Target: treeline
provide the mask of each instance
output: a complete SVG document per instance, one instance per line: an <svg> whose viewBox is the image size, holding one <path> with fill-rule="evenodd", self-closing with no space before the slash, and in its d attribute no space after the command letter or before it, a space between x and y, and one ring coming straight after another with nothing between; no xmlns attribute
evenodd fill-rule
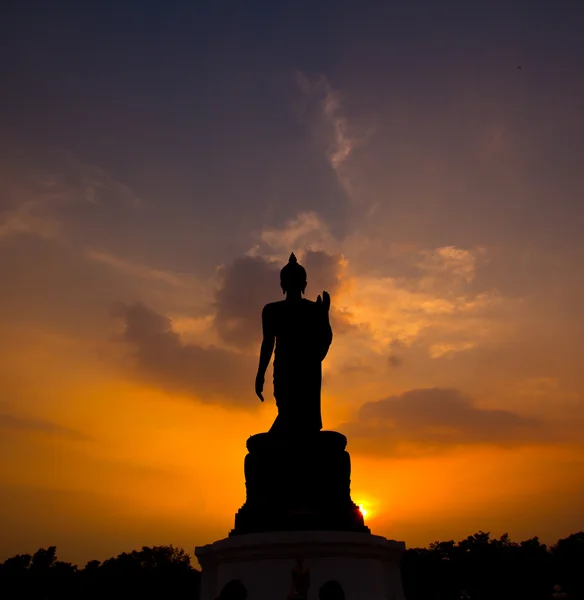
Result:
<svg viewBox="0 0 584 600"><path fill-rule="evenodd" d="M408 549L403 556L402 571L404 590L408 600L553 600L554 585L560 584L570 600L584 600L584 532L571 535L549 548L536 537L519 543L512 542L507 534L493 539L489 533L479 532L460 541L433 542L428 548ZM197 600L201 573L192 567L189 555L183 550L172 546L144 547L139 551L126 552L102 562L95 560L88 562L83 568L57 559L55 546L34 553L14 556L0 565L0 599L5 600L66 600L73 599L94 600L106 598L112 600L138 598L144 600L165 598ZM556 592L556 600L562 600L563 594Z"/></svg>
<svg viewBox="0 0 584 600"><path fill-rule="evenodd" d="M566 596L571 600L584 600L584 532L579 532L559 541L549 548L536 537L518 543L512 542L507 534L497 538L491 538L489 533L479 532L460 541L433 542L428 548L407 550L403 558L402 569L404 588L408 600L461 600L466 597L475 600L560 600ZM561 590L554 591L555 585L561 585Z"/></svg>
<svg viewBox="0 0 584 600"><path fill-rule="evenodd" d="M32 555L27 554L14 556L0 565L0 599L5 600L67 600L71 599L94 600L106 598L110 600L141 598L145 600L167 598L197 600L201 572L191 566L189 555L182 549L171 546L144 547L140 550L122 554L104 561L92 560L81 569L76 565L58 560L55 545L45 549L40 549Z"/></svg>

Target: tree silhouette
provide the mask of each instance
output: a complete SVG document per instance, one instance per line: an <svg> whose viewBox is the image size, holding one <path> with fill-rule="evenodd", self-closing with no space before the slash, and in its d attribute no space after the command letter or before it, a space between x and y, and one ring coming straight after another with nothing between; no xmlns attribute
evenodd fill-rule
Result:
<svg viewBox="0 0 584 600"><path fill-rule="evenodd" d="M559 583L568 594L570 600L584 600L583 586L584 568L584 533L575 534L559 542L550 550L536 537L517 543L513 542L506 533L499 538L491 538L489 533L480 531L458 542L448 541L430 543L428 548L417 548L406 551L402 564L404 589L408 600L459 600L464 592L473 600L551 600L554 584Z"/></svg>
<svg viewBox="0 0 584 600"><path fill-rule="evenodd" d="M52 567L53 567L56 561L56 546L51 546L47 549L41 548L33 555L30 568L31 572L39 574L45 573Z"/></svg>
<svg viewBox="0 0 584 600"><path fill-rule="evenodd" d="M83 569L57 559L56 547L52 546L47 549L41 548L33 555L18 555L5 561L0 567L0 598L9 600L15 598L26 600L63 600L82 598L89 600L107 597L113 600L139 597L145 600L164 597L197 599L200 573L191 567L189 555L182 549L168 546L143 547L140 551L124 552L103 562L96 560L89 561Z"/></svg>
<svg viewBox="0 0 584 600"><path fill-rule="evenodd" d="M581 531L558 541L556 545L551 548L551 552L555 566L555 572L557 579L556 583L560 583L565 591L573 598L584 598L584 531Z"/></svg>
<svg viewBox="0 0 584 600"><path fill-rule="evenodd" d="M29 570L32 559L32 557L29 553L24 555L17 555L6 560L0 567L0 575L11 576L17 575L22 576L27 574Z"/></svg>

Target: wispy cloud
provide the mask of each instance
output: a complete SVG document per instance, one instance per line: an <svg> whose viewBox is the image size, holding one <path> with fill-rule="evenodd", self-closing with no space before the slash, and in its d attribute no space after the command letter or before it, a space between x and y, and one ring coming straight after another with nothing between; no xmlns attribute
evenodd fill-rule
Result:
<svg viewBox="0 0 584 600"><path fill-rule="evenodd" d="M435 359L437 358L454 356L457 353L471 350L477 346L477 342L468 342L462 341L457 343L439 343L430 345L429 352L430 357Z"/></svg>
<svg viewBox="0 0 584 600"><path fill-rule="evenodd" d="M49 239L54 239L59 237L62 232L62 226L58 221L49 215L45 214L48 202L42 199L35 200L26 200L14 207L0 213L0 238L24 234L36 235L42 238Z"/></svg>
<svg viewBox="0 0 584 600"><path fill-rule="evenodd" d="M185 278L177 274L168 271L157 269L128 260L120 258L106 252L100 252L96 250L88 249L85 254L90 260L101 263L132 276L148 280L159 280L172 286L183 287L186 285Z"/></svg>
<svg viewBox="0 0 584 600"><path fill-rule="evenodd" d="M326 93L323 104L323 114L330 124L332 128L333 138L329 153L329 159L333 168L336 170L349 158L354 146L354 140L349 136L348 127L348 120L342 113L342 108L340 94L332 89L325 80Z"/></svg>
<svg viewBox="0 0 584 600"><path fill-rule="evenodd" d="M446 246L431 250L423 250L420 252L421 258L416 265L423 271L433 277L442 276L447 276L451 278L458 278L466 282L470 282L474 279L477 266L479 259L486 260L486 249L482 248L474 250L459 248L452 246Z"/></svg>
<svg viewBox="0 0 584 600"><path fill-rule="evenodd" d="M44 419L26 416L18 415L11 412L0 412L0 427L10 430L24 432L40 433L65 437L74 440L84 441L91 438L83 433L75 430Z"/></svg>
<svg viewBox="0 0 584 600"><path fill-rule="evenodd" d="M366 332L372 344L381 352L386 352L393 341L399 340L405 348L428 337L434 347L430 354L435 358L453 351L468 350L496 335L497 315L509 313L517 307L518 301L501 296L497 291L484 290L477 293L452 293L446 284L443 289L418 288L418 280L406 280L389 277L379 277L355 276L355 282L339 300L341 307L347 310L348 318L351 323Z"/></svg>
<svg viewBox="0 0 584 600"><path fill-rule="evenodd" d="M70 167L73 172L76 172L76 178L84 192L85 200L96 204L102 204L107 198L112 197L118 202L122 202L133 208L139 208L143 206L143 202L131 188L122 182L117 180L109 173L104 169L95 165L88 165L69 158Z"/></svg>
<svg viewBox="0 0 584 600"><path fill-rule="evenodd" d="M100 206L109 201L124 204L133 209L140 207L142 203L136 194L126 185L116 180L102 168L84 163L69 156L62 156L58 151L50 151L48 157L39 158L37 153L33 158L26 153L13 156L4 152L0 153L0 186L2 193L0 204L0 237L6 237L25 234L38 236L47 239L66 238L66 228L64 224L62 211L68 207L89 204Z"/></svg>
<svg viewBox="0 0 584 600"><path fill-rule="evenodd" d="M299 87L309 103L316 103L316 112L313 125L318 144L322 144L328 161L345 192L351 197L352 191L352 184L349 176L344 167L357 147L362 144L371 135L371 131L357 127L350 120L343 105L341 92L334 89L327 78L323 74L312 78L300 71L296 74Z"/></svg>
<svg viewBox="0 0 584 600"><path fill-rule="evenodd" d="M247 254L251 256L261 256L278 262L287 261L291 250L299 254L307 250L334 250L338 245L331 233L330 228L316 211L304 211L287 221L281 226L266 227L257 234L257 241Z"/></svg>

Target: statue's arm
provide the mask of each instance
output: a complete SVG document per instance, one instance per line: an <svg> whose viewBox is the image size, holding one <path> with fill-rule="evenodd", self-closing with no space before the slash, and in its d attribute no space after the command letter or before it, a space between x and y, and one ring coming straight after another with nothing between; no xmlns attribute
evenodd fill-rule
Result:
<svg viewBox="0 0 584 600"><path fill-rule="evenodd" d="M328 311L324 319L322 335L322 343L321 362L327 356L333 337L332 326L331 328Z"/></svg>
<svg viewBox="0 0 584 600"><path fill-rule="evenodd" d="M261 346L258 370L258 377L263 378L271 359L275 343L275 335L272 312L268 305L264 307L262 314L262 322L263 338Z"/></svg>
<svg viewBox="0 0 584 600"><path fill-rule="evenodd" d="M322 297L319 294L317 301L317 306L321 314L320 353L320 360L322 361L327 356L333 337L332 328L330 324L329 314L330 306L330 295L324 290Z"/></svg>

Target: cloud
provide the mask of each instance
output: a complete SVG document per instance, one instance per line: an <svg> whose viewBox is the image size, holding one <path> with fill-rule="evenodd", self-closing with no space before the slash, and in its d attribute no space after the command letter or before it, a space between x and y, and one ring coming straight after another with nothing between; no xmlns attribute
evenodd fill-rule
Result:
<svg viewBox="0 0 584 600"><path fill-rule="evenodd" d="M428 455L454 447L485 444L507 447L540 442L545 439L539 420L525 417L507 410L477 408L471 399L456 389L427 388L410 390L400 395L364 404L359 410L355 419L341 427L360 451L376 454L401 455Z"/></svg>
<svg viewBox="0 0 584 600"><path fill-rule="evenodd" d="M133 208L140 208L144 205L142 201L129 186L113 178L111 174L101 167L94 165L90 165L68 157L66 165L72 175L72 182L73 186L77 186L83 190L85 200L96 204L100 204L110 199L123 203Z"/></svg>
<svg viewBox="0 0 584 600"><path fill-rule="evenodd" d="M390 340L389 347L388 363L391 368L396 368L402 366L404 363L404 358L402 354L405 348L403 343L398 339Z"/></svg>
<svg viewBox="0 0 584 600"><path fill-rule="evenodd" d="M104 264L131 276L137 277L143 279L160 281L168 284L172 286L183 287L185 284L183 278L176 274L171 272L152 268L151 267L117 257L109 253L88 249L85 254L90 260Z"/></svg>
<svg viewBox="0 0 584 600"><path fill-rule="evenodd" d="M388 357L388 362L390 366L394 368L398 367L402 365L404 361L404 359L398 355L390 354Z"/></svg>
<svg viewBox="0 0 584 600"><path fill-rule="evenodd" d="M121 303L114 307L113 316L122 320L124 328L119 338L130 348L136 374L145 380L169 392L187 394L204 403L212 403L244 408L256 404L253 392L253 377L256 366L255 357L212 346L204 347L191 343L185 343L173 329L171 320L140 303L129 305Z"/></svg>
<svg viewBox="0 0 584 600"><path fill-rule="evenodd" d="M303 264L307 270L308 280L307 292L311 292L311 295L319 295L323 291L327 291L331 296L330 322L334 332L337 336L349 333L355 330L355 326L351 323L351 313L347 308L340 308L338 303L342 294L351 289L353 282L348 275L348 262L342 254L330 254L324 251L310 251L305 254Z"/></svg>
<svg viewBox="0 0 584 600"><path fill-rule="evenodd" d="M349 363L343 364L339 369L339 373L346 375L369 375L374 373L375 369L369 364L363 360L356 360Z"/></svg>
<svg viewBox="0 0 584 600"><path fill-rule="evenodd" d="M307 248L314 250L329 248L335 245L334 240L329 227L315 211L302 211L280 227L264 227L257 237L258 241L247 254L251 256L262 256L281 261L287 261L289 254L293 251L300 256Z"/></svg>
<svg viewBox="0 0 584 600"><path fill-rule="evenodd" d="M25 234L34 235L47 239L57 239L65 236L65 227L61 218L65 213L64 209L81 205L101 205L108 201L136 208L141 207L141 201L129 187L115 179L102 168L84 163L53 148L46 150L20 150L0 148L0 186L3 196L0 205L0 238Z"/></svg>
<svg viewBox="0 0 584 600"><path fill-rule="evenodd" d="M358 141L357 136L352 132L349 121L343 110L341 95L338 91L334 89L326 77L322 75L311 79L301 72L297 72L297 82L302 92L308 100L316 98L320 124L324 126L323 138L327 141L326 154L332 169L337 173L348 159ZM344 186L346 181L342 181Z"/></svg>
<svg viewBox="0 0 584 600"><path fill-rule="evenodd" d="M378 115L372 114L357 113L348 106L347 96L333 86L325 75L310 76L298 71L296 79L303 98L303 103L299 115L300 121L308 124L315 150L326 159L327 164L345 200L352 209L358 208L358 212L351 210L351 228L374 207L393 185L383 181L383 191L379 194L372 193L374 189L369 173L372 165L376 165L382 156L369 146L378 127ZM384 159L390 161L394 148L385 153Z"/></svg>
<svg viewBox="0 0 584 600"><path fill-rule="evenodd" d="M332 143L329 152L329 159L332 166L335 170L347 160L354 146L354 142L349 135L348 130L348 121L341 111L341 103L340 94L336 92L326 83L326 93L323 104L323 112L325 117L332 127Z"/></svg>
<svg viewBox="0 0 584 600"><path fill-rule="evenodd" d="M283 228L266 229L261 232L260 239L273 248L295 248L297 244L315 232L320 232L323 227L323 223L317 214L312 211L307 211L301 213L295 218L288 221Z"/></svg>
<svg viewBox="0 0 584 600"><path fill-rule="evenodd" d="M450 292L457 292L465 289L474 281L478 267L487 262L488 257L485 248L467 249L452 246L445 246L430 250L424 250L419 253L416 265L423 276L417 280L417 289L422 290Z"/></svg>
<svg viewBox="0 0 584 600"><path fill-rule="evenodd" d="M258 236L259 242L248 252L249 256L257 257L261 256L272 263L277 263L280 268L287 263L290 253L294 252L308 272L308 289L312 289L316 295L324 289L335 295L342 287L347 288L349 282L347 271L348 262L339 250L339 245L332 234L327 224L315 211L300 212L295 218L289 220L281 227L264 228Z"/></svg>
<svg viewBox="0 0 584 600"><path fill-rule="evenodd" d="M0 427L8 430L37 433L60 436L79 441L89 440L91 438L83 433L47 420L14 414L15 413L3 412L0 415Z"/></svg>
<svg viewBox="0 0 584 600"><path fill-rule="evenodd" d="M368 337L370 345L379 353L387 354L388 344L400 342L399 352L389 352L400 357L408 347L424 345L430 358L438 358L468 351L497 339L510 325L509 316L515 314L522 300L504 297L495 289L469 289L468 282L474 278L477 257L474 252L453 247L445 247L426 253L418 268L423 271L421 276L397 277L372 275L356 275L352 277L350 286L343 290L338 308L346 311L346 321ZM403 260L410 261L412 257L406 256Z"/></svg>
<svg viewBox="0 0 584 600"><path fill-rule="evenodd" d="M348 262L341 254L330 254L324 251L307 251L303 258L303 265L307 271L308 279L308 284L315 294L319 294L322 290L326 290L333 296L339 293L344 287L350 285L346 273Z"/></svg>
<svg viewBox="0 0 584 600"><path fill-rule="evenodd" d="M348 312L351 323L367 334L370 342L378 351L385 354L389 343L397 339L406 348L421 340L431 330L437 344L441 335L453 336L459 333L459 329L466 331L470 323L480 315L480 307L474 307L471 299L460 297L448 299L437 297L432 294L408 290L404 283L391 278L361 277L356 279L355 290L343 296L342 301ZM476 337L481 336L481 330L475 327L472 334Z"/></svg>
<svg viewBox="0 0 584 600"><path fill-rule="evenodd" d="M442 343L429 345L429 354L431 358L435 359L443 357L450 357L457 353L467 351L475 348L477 344L474 342L460 342L456 343Z"/></svg>
<svg viewBox="0 0 584 600"><path fill-rule="evenodd" d="M278 299L279 285L279 271L282 266L259 257L241 257L222 269L223 280L216 297L215 327L224 341L239 347L245 347L258 342L261 337L261 313L264 305L271 299Z"/></svg>
<svg viewBox="0 0 584 600"><path fill-rule="evenodd" d="M418 264L420 269L434 275L444 275L462 279L468 282L472 281L474 277L478 258L485 255L485 249L480 249L475 251L454 247L456 246L444 246L431 251L426 250L421 252L423 258Z"/></svg>
<svg viewBox="0 0 584 600"><path fill-rule="evenodd" d="M215 326L222 339L227 343L242 348L258 343L261 338L261 313L264 305L270 301L282 299L282 293L279 283L279 272L287 260L278 263L258 256L245 256L222 268L223 280L216 297ZM329 254L323 251L308 251L299 257L300 263L307 269L307 297L314 299L325 290L331 294L333 305L331 312L331 320L334 329L338 325L339 332L346 328L346 315L334 307L335 297L344 285L348 285L345 273L347 263L343 256Z"/></svg>

